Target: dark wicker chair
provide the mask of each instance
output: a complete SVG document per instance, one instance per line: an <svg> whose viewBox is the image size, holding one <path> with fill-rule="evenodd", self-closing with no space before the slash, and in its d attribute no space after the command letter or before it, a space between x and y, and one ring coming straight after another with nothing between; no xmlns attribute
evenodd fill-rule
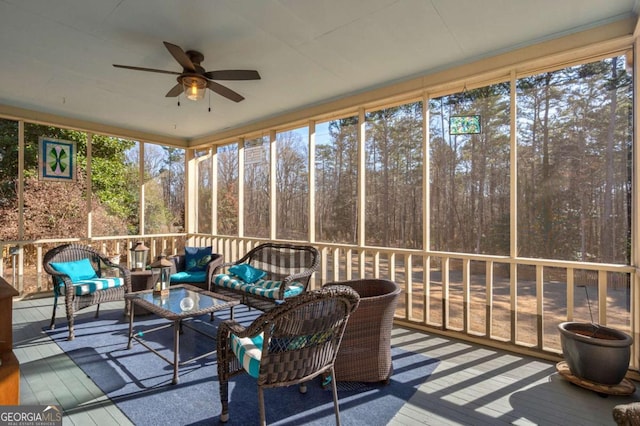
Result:
<svg viewBox="0 0 640 426"><path fill-rule="evenodd" d="M224 259L222 254L214 253L211 256L211 260L207 263L206 270L205 279L201 281L191 280L182 280L179 282L172 281L171 285L178 284L187 284L195 286L204 290L208 290L209 283L211 282L214 271L216 268L224 263ZM186 272L186 254L178 254L180 255L170 256L169 259L173 264L171 271L172 275L179 272Z"/></svg>
<svg viewBox="0 0 640 426"><path fill-rule="evenodd" d="M264 313L246 328L232 320L225 321L219 326L217 344L218 376L222 409L220 420L225 423L229 419L228 406L228 383L230 378L240 373L247 372L257 379L260 418L262 426L266 424L263 392L265 388L288 386L298 384L302 393L306 392L305 382L323 374L333 375L333 364L350 314L358 307L359 297L355 291L347 287L336 287L307 292L292 298L268 312ZM261 353L254 362L252 367L242 365L232 348L241 339L250 339L258 336L262 337ZM334 406L336 423L340 424L338 401L336 383L332 380Z"/></svg>
<svg viewBox="0 0 640 426"><path fill-rule="evenodd" d="M209 290L230 296L240 298L243 304L255 307L264 311L269 310L285 299L285 294L289 289L292 283L297 283L303 286L302 292L307 291L311 275L319 268L320 255L316 247L301 245L266 243L255 247L237 261L224 263L215 269L213 278L210 283ZM266 272L265 280L278 281L282 282L275 297L263 297L259 295L220 286L215 284L217 274L228 274L229 267L244 263Z"/></svg>
<svg viewBox="0 0 640 426"><path fill-rule="evenodd" d="M55 318L58 301L58 296L64 295L67 321L69 330L68 340L74 340L74 316L77 311L89 306L97 305L95 317L99 317L99 303L124 300L124 294L131 292L131 278L130 271L125 267L111 262L107 257L88 246L76 244L65 244L49 250L45 255L43 261L43 266L46 272L51 275L54 289L54 301L50 329L55 329ZM50 263L57 263L77 261L88 259L98 278L102 277L103 270L107 268L115 268L119 270L120 278L124 281L122 286L93 291L88 294L77 295L71 277L53 268ZM129 314L130 302L125 301L125 315Z"/></svg>
<svg viewBox="0 0 640 426"><path fill-rule="evenodd" d="M336 285L348 286L356 291L360 297L359 309L351 316L344 334L342 343L335 364L336 380L343 381L370 382L383 382L388 383L393 371L391 351L391 333L395 311L401 290L395 282L384 279L359 279L346 281L329 283L325 284L324 288Z"/></svg>

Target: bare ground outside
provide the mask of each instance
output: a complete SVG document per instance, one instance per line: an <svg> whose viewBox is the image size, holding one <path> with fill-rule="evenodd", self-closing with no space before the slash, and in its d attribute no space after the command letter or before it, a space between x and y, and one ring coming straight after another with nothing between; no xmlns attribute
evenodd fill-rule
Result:
<svg viewBox="0 0 640 426"><path fill-rule="evenodd" d="M469 309L468 331L472 334L504 341L511 339L511 286L509 277L502 273L494 273L490 304L491 312L490 336L486 336L488 312L486 276L483 264L470 268ZM396 262L394 270L395 280L403 290L396 313L399 317L405 317L407 312L407 300L411 301L409 320L437 327L442 327L444 314L442 271L431 265L428 303L429 309L425 313L425 290L424 269L421 261L413 262L411 292L407 293L407 282L404 264L401 260ZM568 319L567 294L567 285L561 273L556 273L543 283L542 348L560 352L560 336L556 326ZM538 326L538 312L535 275L519 270L516 288L516 342L528 346L537 346L539 337ZM630 331L630 290L623 280L617 280L607 286L607 325L626 332ZM598 285L592 280L576 280L574 287L574 300L573 321L598 322ZM449 270L449 296L447 302L449 312L447 329L462 330L464 318L464 295L461 269ZM27 296L52 290L51 278L45 273L38 275L34 267L26 267L22 279L22 295ZM379 265L379 276L384 278L389 276L388 262L381 261ZM14 282L13 269L5 268L4 278L10 283ZM374 276L373 262L366 261L366 277ZM358 259L354 254L352 279L357 279ZM15 276L16 288L20 288L19 278ZM345 273L341 266L339 275L344 277ZM333 276L333 272L329 270L326 276Z"/></svg>
<svg viewBox="0 0 640 426"><path fill-rule="evenodd" d="M569 318L566 270L562 268L546 268L542 288L542 309L540 333L535 268L528 265L519 265L517 273L518 278L514 289L516 294L515 341L526 346L538 347L538 339L542 336L542 349L561 352L558 325ZM492 292L487 296L486 263L472 260L469 270L469 310L468 333L504 341L511 340L512 320L511 296L512 292L508 264L493 264ZM411 263L412 276L410 289L408 289L404 258L400 257L395 260L393 267L395 280L403 290L396 312L398 316L407 317L407 300L411 301L409 320L435 327L442 327L444 315L442 265L437 258L430 266L428 302L425 298L426 282L422 258L414 258ZM598 275L596 271L576 270L574 274L572 321L599 322L598 291ZM606 325L630 333L630 290L627 274L608 274L608 281L606 299ZM464 295L461 263L453 258L449 265L448 323L446 329L464 330ZM373 276L376 262L380 278L389 278L389 258L380 258L375 262L367 258L364 276ZM352 279L358 278L359 267L357 253L352 253ZM490 335L486 335L489 309L491 313ZM347 275L341 266L339 274L342 280ZM328 270L327 275L332 276L334 271ZM425 301L429 308L425 313ZM327 261L327 265L332 265L332 261Z"/></svg>

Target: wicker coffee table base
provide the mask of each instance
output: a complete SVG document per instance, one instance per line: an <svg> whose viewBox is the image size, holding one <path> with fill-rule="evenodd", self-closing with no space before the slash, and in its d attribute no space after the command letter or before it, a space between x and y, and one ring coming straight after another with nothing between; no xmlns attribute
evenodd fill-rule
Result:
<svg viewBox="0 0 640 426"><path fill-rule="evenodd" d="M216 350L183 361L179 361L179 341L184 326L216 341L216 337L190 326L187 320L226 309L230 309L230 316L233 320L233 309L240 301L214 294L195 287L183 284L171 287L167 296L154 296L154 301L158 302L157 297L159 297L164 307L150 301L153 290L147 290L125 295L126 299L131 301L133 307L137 305L170 322L145 331L134 332L133 325L134 325L135 309L131 309L129 320L129 336L127 349L131 349L134 340L157 355L166 362L173 366L173 385L178 383L179 367L213 354ZM174 338L173 345L173 360L168 358L146 343L143 336L169 327L173 327ZM192 306L182 308L184 299L191 299ZM196 298L200 302L194 302L190 297ZM203 302L202 306L197 304Z"/></svg>
<svg viewBox="0 0 640 426"><path fill-rule="evenodd" d="M179 367L196 361L216 353L216 350L211 351L188 359L183 361L179 361L179 338L184 326L215 341L216 337L191 326L182 320L175 320L170 323L141 332L133 333L133 313L130 317L129 339L127 349L132 349L132 340L134 340L157 355L167 363L173 366L173 375L172 384L178 384ZM170 327L174 328L173 360L169 359L144 341L144 336L153 332L165 329Z"/></svg>

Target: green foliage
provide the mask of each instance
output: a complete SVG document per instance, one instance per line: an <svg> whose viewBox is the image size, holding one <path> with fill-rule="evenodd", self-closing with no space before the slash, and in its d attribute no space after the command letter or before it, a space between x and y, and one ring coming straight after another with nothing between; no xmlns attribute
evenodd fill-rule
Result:
<svg viewBox="0 0 640 426"><path fill-rule="evenodd" d="M0 208L5 207L9 207L16 198L16 181L18 173L18 123L14 121L8 120L0 119Z"/></svg>
<svg viewBox="0 0 640 426"><path fill-rule="evenodd" d="M92 191L95 196L94 209L102 214L103 208L107 217L102 218L103 225L109 223L104 232L112 232L108 229L121 231L127 222L135 227L137 206L135 202L138 190L137 168L126 162L125 153L134 146L135 142L96 134L93 138L92 149ZM46 190L55 195L61 188L62 183L44 184L37 184L38 172L38 156L39 138L44 137L76 142L79 184L65 187L65 201L75 200L67 204L68 212L60 211L59 216L66 218L74 216L76 212L84 211L83 199L86 195L86 188L83 181L87 167L87 135L83 132L36 124L25 123L24 175L29 185L25 185L25 199L38 200L38 197L46 197ZM18 174L18 123L10 120L0 120L0 198L0 208L6 214L17 209L16 179ZM32 238L43 238L50 237L56 233L51 227L40 227L34 224ZM40 214L31 218L36 224L40 221L51 222ZM28 191L40 191L43 195L34 194L30 195ZM83 227L75 227L74 232L82 231ZM101 224L96 224L96 228L100 228ZM40 202L49 202L52 200L44 200Z"/></svg>
<svg viewBox="0 0 640 426"><path fill-rule="evenodd" d="M365 220L366 244L422 248L423 226L430 226L429 249L435 250L509 255L512 248L511 225L517 220L518 256L627 263L630 255L633 95L630 75L625 69L625 60L620 56L518 79L514 88L507 81L432 99L424 106L418 102L367 112L364 152L358 153L358 116L317 123L315 162L316 236L319 241L356 243L359 220ZM106 213L99 221L109 230L118 228L108 220L116 218L137 234L140 180L145 184L146 232L165 232L184 225L184 150L145 144L145 173L140 178L134 142L96 135L93 140L91 169L93 194ZM245 176L238 177L238 146L218 149L218 193L201 195L201 202L210 204L211 197L217 197L218 233L230 235L237 233L239 214L244 215L245 236L269 236L270 216L270 164L245 164ZM308 154L285 132L278 134L276 174L277 237L304 238L308 225ZM58 225L57 216L76 219L85 186L65 187L63 210L37 210L44 198L56 189L37 181L38 136L77 141L79 166L83 173L87 165L86 135L81 132L31 124L25 127L25 177L30 212L37 212L41 227L33 227L33 234ZM0 213L6 218L16 217L17 122L0 120ZM452 135L448 130L451 115L481 115L482 133L470 135ZM360 165L365 167L365 218L358 216ZM429 109L428 138L429 159L424 158L423 106ZM423 186L429 183L429 211L424 213ZM244 188L244 211L238 212L238 185ZM511 89L516 91L517 106L516 117L511 117ZM203 176L201 191L210 191L213 176ZM517 201L517 218L510 217L513 200ZM424 182L424 168L429 166L429 182ZM198 219L209 221L211 212L203 213ZM359 164L359 153L365 158L365 165ZM511 176L514 158L517 176ZM430 224L421 223L427 212ZM73 229L83 228L81 221Z"/></svg>

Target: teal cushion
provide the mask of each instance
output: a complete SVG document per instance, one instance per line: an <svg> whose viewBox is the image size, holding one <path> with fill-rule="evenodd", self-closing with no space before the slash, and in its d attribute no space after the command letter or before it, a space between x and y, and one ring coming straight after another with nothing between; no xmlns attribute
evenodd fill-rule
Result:
<svg viewBox="0 0 640 426"><path fill-rule="evenodd" d="M241 280L240 278L233 275L223 274L218 274L213 276L212 283L216 286L227 288L252 294L276 300L278 296L279 288L282 283L281 281L259 280L255 283L247 283ZM301 294L304 290L303 284L296 282L292 282L285 291L284 298L292 297Z"/></svg>
<svg viewBox="0 0 640 426"><path fill-rule="evenodd" d="M123 286L124 282L123 278L117 277L113 277L109 278L99 278L83 280L73 284L74 290L76 295L83 295L90 294L98 290L104 290L110 288L114 288Z"/></svg>
<svg viewBox="0 0 640 426"><path fill-rule="evenodd" d="M205 271L207 264L211 261L212 251L212 247L210 246L208 247L185 247L185 270L189 272Z"/></svg>
<svg viewBox="0 0 640 426"><path fill-rule="evenodd" d="M51 267L58 272L68 275L72 282L75 283L82 280L89 280L98 277L89 259L85 258L81 260L66 262L54 262L50 263Z"/></svg>
<svg viewBox="0 0 640 426"><path fill-rule="evenodd" d="M251 376L257 379L259 374L263 342L263 333L253 337L240 338L233 334L231 334L231 348L242 366Z"/></svg>
<svg viewBox="0 0 640 426"><path fill-rule="evenodd" d="M255 268L248 264L238 264L233 266L229 268L229 272L234 275L238 277L243 281L247 283L255 283L266 275L266 272L259 269Z"/></svg>
<svg viewBox="0 0 640 426"><path fill-rule="evenodd" d="M173 283L204 283L206 280L206 271L190 272L183 271L171 275L170 282Z"/></svg>
<svg viewBox="0 0 640 426"><path fill-rule="evenodd" d="M254 284L246 283L239 278L233 275L225 274L218 274L213 276L213 284L220 287L228 288L240 291L248 292L249 288L253 287Z"/></svg>

